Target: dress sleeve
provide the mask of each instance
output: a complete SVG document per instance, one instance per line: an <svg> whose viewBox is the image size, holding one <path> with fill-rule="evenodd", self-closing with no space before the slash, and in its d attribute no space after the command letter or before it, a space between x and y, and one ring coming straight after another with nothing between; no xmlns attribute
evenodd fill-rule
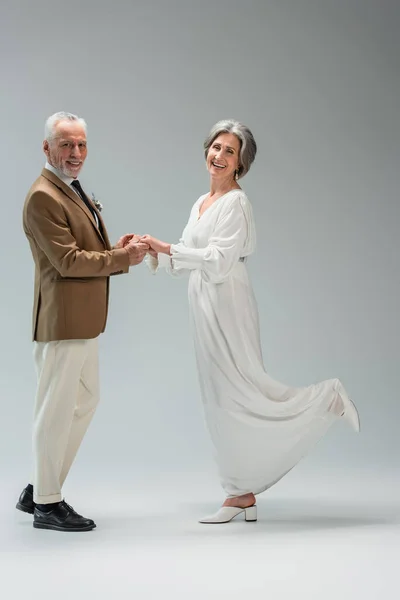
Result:
<svg viewBox="0 0 400 600"><path fill-rule="evenodd" d="M189 270L185 268L179 266L175 266L172 261L172 257L168 255L159 253L156 259L149 254L147 254L145 262L152 274L156 274L159 268L164 268L166 272L170 275L174 277L180 277L184 275L188 274ZM182 237L178 243L184 245L183 239Z"/></svg>
<svg viewBox="0 0 400 600"><path fill-rule="evenodd" d="M157 258L152 257L150 254L147 254L145 262L152 274L156 274L160 267L165 269L168 274L174 277L180 277L189 273L189 270L179 265L175 265L172 263L171 256L159 253ZM188 221L183 231L179 241L179 245L185 246L184 239L185 232L193 217L193 213L197 213L199 204L204 199L205 195L203 195L196 201L192 207Z"/></svg>
<svg viewBox="0 0 400 600"><path fill-rule="evenodd" d="M170 262L174 270L184 269L189 270L201 269L202 276L205 281L213 283L220 283L228 277L242 255L244 246L248 233L248 225L239 196L235 197L222 212L217 222L208 244L205 248L194 248L188 247L181 242L171 245L171 253Z"/></svg>

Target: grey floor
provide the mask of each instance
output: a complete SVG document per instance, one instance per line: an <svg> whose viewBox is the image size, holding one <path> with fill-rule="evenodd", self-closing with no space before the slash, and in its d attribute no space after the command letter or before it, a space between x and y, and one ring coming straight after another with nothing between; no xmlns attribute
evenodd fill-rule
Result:
<svg viewBox="0 0 400 600"><path fill-rule="evenodd" d="M95 519L98 526L92 533L68 534L33 529L31 517L13 509L21 478L9 474L2 482L0 502L0 585L2 598L58 599L98 597L134 598L140 600L163 598L186 599L241 599L254 595L275 600L287 599L330 600L397 598L400 594L398 563L400 555L400 477L396 471L377 474L329 472L305 476L304 472L291 476L258 498L259 518L258 523L246 523L239 517L232 523L218 526L197 524L197 519L215 509L220 500L219 488L208 474L158 473L136 475L135 480L127 483L122 475L114 473L106 484L97 476L91 481L71 477L66 498L81 512Z"/></svg>

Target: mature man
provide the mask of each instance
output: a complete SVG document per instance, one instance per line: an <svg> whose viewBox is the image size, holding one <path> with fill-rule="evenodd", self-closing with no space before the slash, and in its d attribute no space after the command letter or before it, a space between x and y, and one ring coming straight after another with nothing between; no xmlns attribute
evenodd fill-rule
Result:
<svg viewBox="0 0 400 600"><path fill-rule="evenodd" d="M138 242L138 236L127 234L112 248L100 212L84 192L77 178L87 157L86 122L71 113L56 113L46 121L43 148L47 161L44 169L29 191L24 205L23 224L35 264L35 277L33 319L34 356L38 379L33 428L33 446L34 462L33 481L22 491L16 508L33 514L33 527L66 531L88 531L96 526L93 520L82 517L62 499L61 489L95 410L99 399L98 364L98 337L105 329L107 316L109 289L109 276L128 272L130 266L140 264L149 246Z"/></svg>

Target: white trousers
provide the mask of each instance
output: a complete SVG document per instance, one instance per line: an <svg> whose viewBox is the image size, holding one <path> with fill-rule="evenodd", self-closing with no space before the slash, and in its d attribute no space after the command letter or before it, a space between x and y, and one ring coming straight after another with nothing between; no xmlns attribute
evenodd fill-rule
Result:
<svg viewBox="0 0 400 600"><path fill-rule="evenodd" d="M99 400L98 339L88 340L67 340L48 342L34 342L34 357L38 380L33 427L33 455L34 459L33 472L34 499L35 503L44 504L62 501L61 490L85 433L93 416Z"/></svg>

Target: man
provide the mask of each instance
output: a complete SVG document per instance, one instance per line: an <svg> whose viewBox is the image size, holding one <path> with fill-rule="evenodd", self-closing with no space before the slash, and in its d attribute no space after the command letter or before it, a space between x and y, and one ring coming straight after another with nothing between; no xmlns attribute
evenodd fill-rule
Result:
<svg viewBox="0 0 400 600"><path fill-rule="evenodd" d="M96 526L93 520L82 517L62 499L61 489L99 401L98 364L98 337L105 329L107 316L110 275L127 273L130 266L140 264L149 246L138 242L138 236L127 234L112 248L100 212L86 195L77 179L87 156L86 123L83 119L69 113L57 113L47 119L43 147L47 160L44 170L29 191L24 205L23 224L35 264L35 278L33 320L34 356L38 379L33 428L33 443L34 465L33 482L22 491L16 508L33 514L33 527L66 531L88 531Z"/></svg>

